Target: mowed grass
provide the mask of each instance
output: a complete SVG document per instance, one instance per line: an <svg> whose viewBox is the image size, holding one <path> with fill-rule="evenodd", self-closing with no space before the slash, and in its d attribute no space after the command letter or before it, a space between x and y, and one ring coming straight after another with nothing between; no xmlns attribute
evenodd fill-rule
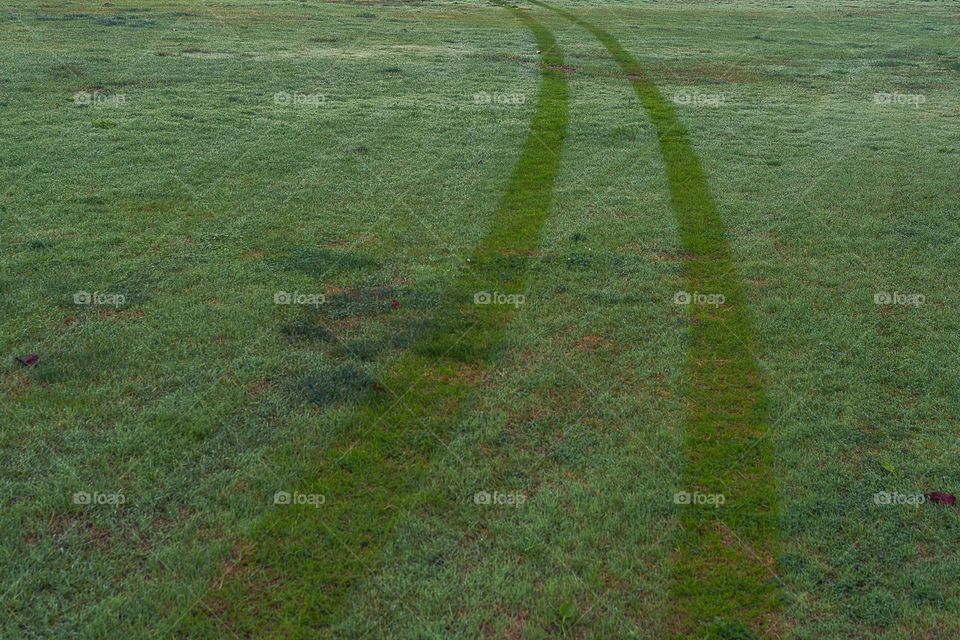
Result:
<svg viewBox="0 0 960 640"><path fill-rule="evenodd" d="M958 485L950 460L956 453L956 362L952 354L955 302L948 283L956 261L949 211L956 208L957 192L948 176L957 170L956 57L948 43L956 35L956 19L919 2L884 11L871 4L849 5L716 7L698 16L672 7L655 20L661 35L626 28L650 14L624 9L614 19L603 6L586 12L591 20L604 20L625 47L634 52L650 51L650 75L665 94L679 96L679 111L717 197L748 292L764 383L772 405L775 465L782 501L776 574L783 592L785 614L780 633L788 637L948 637L956 634L957 593L944 579L957 565L950 547L957 538L955 514L926 503L922 508L877 506L872 498L879 491L913 494ZM928 302L920 307L873 304L876 292L925 293ZM874 103L876 92L925 95L923 106ZM686 96L725 97L721 105L692 103ZM718 33L739 46L719 47L714 39Z"/></svg>
<svg viewBox="0 0 960 640"><path fill-rule="evenodd" d="M685 289L675 294L675 301L690 306L692 342L689 349L684 452L683 495L702 494L712 510L692 498L680 517L683 528L673 560L675 576L670 594L674 633L686 637L750 635L751 629L767 636L775 626L778 612L775 576L775 524L778 501L771 472L768 433L770 420L755 355L749 315L724 225L704 172L674 106L655 86L640 63L610 33L571 12L534 1L536 5L551 9L594 34L616 61L653 124L670 187L671 201L683 248Z"/></svg>
<svg viewBox="0 0 960 640"><path fill-rule="evenodd" d="M274 492L299 490L300 471L350 425L355 402L424 336L458 274L495 217L533 118L539 72L536 40L508 11L492 5L272 4L249 2L195 6L180 2L105 5L8 3L1 17L0 182L2 389L2 636L7 637L160 637L228 634L213 603L251 553L250 532L275 513ZM937 506L877 506L874 492L956 491L958 387L955 215L958 193L957 14L947 2L778 4L563 4L613 35L675 106L718 205L741 280L772 421L770 445L780 504L773 578L783 596L773 638L936 638L957 636L957 513ZM385 545L354 584L333 629L339 637L664 637L672 626L669 592L683 510L672 499L684 486L685 366L694 333L672 296L684 286L682 245L655 131L608 52L586 30L542 9L528 10L558 37L570 86L570 121L555 197L526 281L526 295L488 371L469 379L464 412L396 515ZM80 290L121 293L127 300L119 309L73 305ZM272 303L278 290L326 294L319 310ZM72 504L77 491L123 492L122 507ZM875 305L876 292L924 293L923 306ZM125 105L74 106L77 91L127 97ZM476 105L480 92L526 95L523 105ZM923 105L873 103L876 92L924 95ZM277 92L324 95L321 104L275 105ZM480 491L522 495L523 505L474 503ZM42 357L35 369L21 369L12 358L33 351ZM210 626L190 626L198 606Z"/></svg>
<svg viewBox="0 0 960 640"><path fill-rule="evenodd" d="M324 449L307 450L305 462L288 453L268 460L270 466L289 467L302 464L295 489L309 496L322 496L324 509L278 509L256 527L245 544L252 548L248 557L239 557L225 571L226 589L220 589L183 633L215 631L221 623L233 634L258 637L309 638L328 631L352 604L350 596L359 576L373 567L398 518L415 503L433 453L455 429L464 397L471 391L471 381L485 373L518 307L525 301L528 266L539 245L540 234L550 208L568 121L568 89L560 50L551 34L523 12L513 11L534 35L542 57L542 80L536 93L536 111L521 154L488 230L450 287L427 332L376 382L359 381L357 393L364 396L345 429ZM402 298L391 300L391 308L400 308ZM332 386L329 379L316 380L325 388ZM334 379L339 390L347 385Z"/></svg>
<svg viewBox="0 0 960 640"><path fill-rule="evenodd" d="M4 445L12 465L4 476L5 634L170 634L220 576L243 534L269 510L275 492L292 486L292 468L262 463L283 449L314 453L345 417L355 380L377 379L377 368L410 345L493 216L527 130L533 103L509 109L474 104L476 91L533 91L538 74L535 44L523 53L530 66L503 63L482 50L519 28L507 14L444 32L433 27L417 36L420 20L410 9L369 17L363 8L344 6L332 14L268 12L251 2L242 7L168 5L147 11L100 10L103 15L142 15L148 26L110 26L70 6L49 14L27 4L4 18L4 54L18 71L4 80L11 135L4 137L4 314ZM308 308L273 304L278 291L326 294L325 332L303 326ZM122 508L85 509L70 502L77 491L123 492L127 501ZM119 309L73 306L72 295L80 290L123 293L128 303ZM124 108L73 106L73 95L80 90L128 97ZM277 92L324 95L323 107L274 104ZM33 351L42 357L36 369L19 370L12 357ZM458 80L443 87L433 84L440 70ZM117 124L107 130L93 125L105 119Z"/></svg>

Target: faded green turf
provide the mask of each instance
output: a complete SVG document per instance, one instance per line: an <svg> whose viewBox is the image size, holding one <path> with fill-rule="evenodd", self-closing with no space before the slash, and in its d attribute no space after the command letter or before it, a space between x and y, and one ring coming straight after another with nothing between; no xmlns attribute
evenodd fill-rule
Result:
<svg viewBox="0 0 960 640"><path fill-rule="evenodd" d="M700 163L673 105L662 95L636 59L612 35L572 13L535 0L531 3L553 10L586 29L599 39L618 63L654 125L669 180L671 199L684 250L684 277L688 293L721 294L726 298L724 305L690 304L693 341L689 357L688 418L686 426L684 484L678 491L722 494L727 502L720 508L693 504L680 508L682 526L675 561L675 581L672 602L679 637L728 638L765 630L777 608L777 589L773 570L777 499L767 436L769 418L757 364L748 313L724 226Z"/></svg>
<svg viewBox="0 0 960 640"><path fill-rule="evenodd" d="M434 325L450 287L491 224L530 127L541 77L536 42L508 11L482 2L345 2L4 0L0 15L0 432L0 639L231 637L213 616L194 629L180 623L199 598L218 616L215 589L252 551L244 537L273 507L274 491L295 490L356 417L353 405ZM873 492L960 491L957 427L960 417L960 182L960 65L956 3L915 0L705 1L548 0L603 28L634 56L681 119L722 215L749 312L772 423L770 438L780 500L775 570L782 581L778 636L795 640L913 640L960 637L960 520L950 507L874 504ZM527 4L562 46L570 91L570 121L551 211L527 279L527 297L497 347L496 365L474 380L459 418L369 571L351 589L350 608L331 633L343 638L668 638L670 562L681 514L672 493L684 488L681 438L692 324L672 293L685 288L682 249L655 127L605 47L582 26ZM80 490L123 491L128 501L118 508L75 505L70 496ZM122 292L129 302L119 309L72 304L76 290ZM528 496L523 507L475 505L473 492L496 489ZM278 290L326 293L320 310L272 303ZM72 97L78 90L128 96L125 106L77 106ZM277 91L326 94L321 107L275 105ZM874 304L879 291L923 292L922 307ZM476 91L525 94L523 105L477 105ZM925 95L923 105L874 103L874 93ZM697 93L726 98L716 106L677 99ZM22 369L13 356L39 352L39 365ZM714 629L729 636L743 632L732 622Z"/></svg>
<svg viewBox="0 0 960 640"><path fill-rule="evenodd" d="M561 52L551 33L524 12L510 9L534 35L542 53L542 75L533 122L500 207L488 231L448 293L432 331L404 355L357 408L357 414L332 449L315 452L314 466L302 470L296 492L323 495L326 501L322 509L280 505L257 526L209 600L178 632L189 634L215 634L220 623L244 637L314 638L323 633L351 606L349 597L359 578L374 568L380 549L392 533L397 516L408 510L437 447L456 424L463 399L471 393L471 380L494 359L498 345L518 306L509 304L475 304L474 295L482 292L516 295L525 293L529 256L538 248L541 230L549 212L567 125L568 90ZM281 467L291 460L277 459L270 463ZM215 610L215 621L206 615Z"/></svg>

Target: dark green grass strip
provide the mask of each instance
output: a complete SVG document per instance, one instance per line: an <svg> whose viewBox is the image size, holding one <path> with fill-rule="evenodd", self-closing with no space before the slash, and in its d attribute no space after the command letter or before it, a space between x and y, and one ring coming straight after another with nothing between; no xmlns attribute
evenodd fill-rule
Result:
<svg viewBox="0 0 960 640"><path fill-rule="evenodd" d="M241 637L315 638L337 634L331 628L351 607L349 597L362 575L373 565L401 515L411 507L439 442L452 434L475 373L488 366L516 309L511 305L475 305L475 292L519 293L524 291L530 255L538 249L542 227L548 214L567 126L568 90L561 51L551 33L525 13L510 9L532 31L542 53L538 102L530 130L500 206L483 241L474 249L470 264L454 282L432 332L402 356L383 381L383 387L403 396L399 404L389 391L370 392L332 449L318 451L309 468L299 471L300 485L276 489L326 496L323 508L275 506L238 552L222 583L180 630L193 635L216 635L218 619ZM275 465L293 464L294 456L273 461Z"/></svg>
<svg viewBox="0 0 960 640"><path fill-rule="evenodd" d="M655 127L669 182L672 203L685 252L684 275L687 292L718 293L727 297L723 306L690 305L693 344L689 353L689 383L684 455L683 492L723 493L727 501L723 507L684 506L679 514L682 528L676 551L671 597L673 629L679 637L737 638L773 634L779 595L773 573L777 499L768 443L769 415L752 346L751 330L744 298L722 220L699 161L672 104L664 98L637 61L611 34L567 11L531 0L587 29L602 42L623 71Z"/></svg>

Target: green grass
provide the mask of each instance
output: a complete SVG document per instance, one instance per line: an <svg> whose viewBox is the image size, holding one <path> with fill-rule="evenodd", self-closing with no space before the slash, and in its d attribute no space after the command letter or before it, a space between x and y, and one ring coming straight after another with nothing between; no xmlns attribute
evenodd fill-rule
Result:
<svg viewBox="0 0 960 640"><path fill-rule="evenodd" d="M712 636L723 637L750 636L750 628L766 636L777 607L774 540L777 512L777 499L770 464L768 432L769 420L746 305L722 220L698 159L674 108L647 76L641 65L611 34L569 12L553 9L595 35L618 63L655 128L670 187L671 199L684 251L684 295L719 296L716 304L689 303L693 338L688 360L687 421L684 447L685 461L682 492L716 496L717 506L689 504L680 517L684 530L679 538L671 603L680 635L694 637ZM552 9L548 4L532 0L534 4Z"/></svg>
<svg viewBox="0 0 960 640"><path fill-rule="evenodd" d="M539 237L492 234L525 186L514 177L540 110L543 47L516 14L489 3L124 2L47 4L10 0L0 10L0 242L0 451L0 638L230 637L230 632L323 633L344 638L663 638L720 620L704 636L739 637L744 625L769 638L940 638L960 635L956 510L934 506L877 506L874 493L958 490L956 422L960 410L956 223L958 166L956 12L944 2L549 2L608 35L614 54L583 25L526 2L517 11L555 34L567 90L567 131ZM364 438L367 410L428 369L439 384L413 388L414 398ZM474 309L469 274L489 270L490 286L527 295L518 309ZM709 440L694 456L696 439L741 427L746 438L768 425L767 437L728 473L716 467L738 440ZM716 283L734 293L719 310L675 305L674 293ZM712 534L718 521L769 550L764 584L737 544ZM684 578L744 579L761 597L718 597ZM673 504L677 490L712 492L716 482L728 503L710 511ZM326 494L323 506L272 504L280 490ZM74 305L79 290L124 295L120 307ZM873 304L881 291L923 293L922 307ZM123 505L74 505L74 492L123 493ZM273 304L276 292L324 294L319 307ZM476 504L478 491L524 497L521 504ZM923 104L873 102L877 92L924 96ZM476 321L487 327L449 351L452 333ZM709 412L741 405L759 412L744 422ZM494 245L529 250L480 260ZM278 105L275 93L324 98ZM732 350L734 335L747 338L755 356ZM41 355L34 369L14 363L27 352ZM698 372L696 354L719 367ZM759 483L741 473L756 461ZM484 104L479 93L509 98Z"/></svg>
<svg viewBox="0 0 960 640"><path fill-rule="evenodd" d="M323 509L277 508L264 519L241 545L250 551L229 566L225 580L200 614L212 613L177 630L188 635L223 623L234 635L262 637L317 637L342 615L357 580L373 566L384 543L393 532L395 518L410 508L435 450L450 435L472 380L488 366L519 304L476 303L476 295L524 295L530 253L537 251L542 226L549 211L567 124L567 83L562 71L563 57L550 33L523 12L514 11L534 35L542 53L543 78L538 92L532 124L502 202L485 235L450 288L435 317L434 325L376 382L352 370L307 381L310 401L323 403L344 398L343 393L361 396L356 412L328 450L307 451L308 464L288 491L325 497ZM269 460L271 467L290 467L298 462L296 455Z"/></svg>

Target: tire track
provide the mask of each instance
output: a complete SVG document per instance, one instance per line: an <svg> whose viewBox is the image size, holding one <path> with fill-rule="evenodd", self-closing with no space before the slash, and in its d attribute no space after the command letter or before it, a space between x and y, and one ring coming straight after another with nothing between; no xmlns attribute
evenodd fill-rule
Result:
<svg viewBox="0 0 960 640"><path fill-rule="evenodd" d="M357 414L332 449L317 452L311 467L298 474L303 480L296 490L304 494L321 494L327 498L322 508L273 508L236 552L230 567L197 609L181 625L181 631L196 636L217 635L221 623L239 637L315 638L330 634L332 625L344 615L357 582L374 564L400 517L415 505L419 481L427 472L439 439L450 435L470 392L475 373L489 366L517 308L508 304L474 304L476 292L523 293L531 254L535 253L551 203L568 121L568 87L561 52L551 32L519 9L507 7L532 33L542 54L537 107L519 158L487 233L472 253L469 265L451 286L434 328L393 366L381 385L397 394L372 391L356 410ZM272 463L280 465L294 462L283 458Z"/></svg>
<svg viewBox="0 0 960 640"><path fill-rule="evenodd" d="M685 254L684 278L688 293L722 294L724 305L690 304L692 344L688 357L689 383L686 392L685 464L680 491L725 495L726 502L721 508L691 505L681 508L679 519L682 526L676 548L671 589L671 624L676 637L743 638L753 634L774 636L778 607L777 577L774 572L777 513L777 492L770 462L769 415L753 348L753 339L745 300L726 232L703 170L674 107L645 74L641 65L611 34L572 13L537 0L529 2L552 11L593 33L617 62L654 125L669 184L672 205Z"/></svg>

